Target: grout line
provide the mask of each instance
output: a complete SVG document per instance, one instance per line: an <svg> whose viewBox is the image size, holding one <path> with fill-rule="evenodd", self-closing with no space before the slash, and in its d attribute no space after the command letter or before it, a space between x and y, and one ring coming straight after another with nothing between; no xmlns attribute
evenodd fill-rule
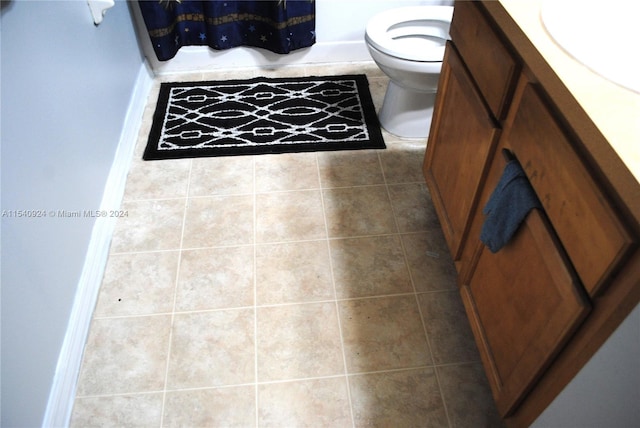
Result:
<svg viewBox="0 0 640 428"><path fill-rule="evenodd" d="M327 240L342 240L368 238L391 236L398 236L414 234L427 233L429 230L417 230L419 231L414 231L398 233L384 233L364 235L336 236L321 238L315 238L279 241L258 242L247 244L237 243L239 244L218 245L195 247L170 248L166 249L139 250L127 251L115 251L110 253L110 255L130 255L148 253L175 252L176 251L192 251L223 248L228 248L247 247L255 245L258 246L281 245L310 242L317 242Z"/></svg>
<svg viewBox="0 0 640 428"><path fill-rule="evenodd" d="M171 318L170 328L168 341L163 392L160 420L160 428L164 425L164 418L167 393L167 388L173 338L178 286L180 277L180 271L182 260L182 251L181 251L184 239L187 211L189 204L189 193L193 164L192 159L189 164L189 171L187 179L187 187L183 211L181 237L180 238L180 248L175 276L175 280Z"/></svg>
<svg viewBox="0 0 640 428"><path fill-rule="evenodd" d="M182 196L160 197L144 198L128 199L122 202L125 204L143 202L167 201L172 201L184 199L189 197L188 195L184 195Z"/></svg>
<svg viewBox="0 0 640 428"><path fill-rule="evenodd" d="M362 376L366 375L379 374L396 373L406 371L411 371L423 369L434 368L434 366L430 365L420 365L418 366L406 367L386 369L380 370L372 370L368 371L358 372L349 373L349 376Z"/></svg>
<svg viewBox="0 0 640 428"><path fill-rule="evenodd" d="M419 316L427 346L438 388L439 393L447 420L448 426L451 427L451 422L448 409L446 405L440 380L436 368L432 365L435 363L432 349L433 349L427 330L426 325L414 279L410 267L406 249L400 233L400 229L395 208L391 196L390 187L395 184L389 184L382 164L382 158L380 154L378 156L383 175L383 177L393 215L394 220L404 258L405 266L408 271L413 291L413 295L418 311Z"/></svg>
<svg viewBox="0 0 640 428"><path fill-rule="evenodd" d="M435 365L421 365L417 366L393 368L378 370L372 370L342 374L281 379L258 382L251 382L232 384L223 384L210 386L177 388L142 391L124 392L108 394L97 394L77 395L77 398L90 398L113 397L137 395L145 395L171 392L200 391L254 386L263 385L274 385L287 383L329 379L341 379L339 378L381 374L394 373L432 368L433 369L445 367L470 366L471 365L480 364L480 361L473 360L460 362L439 364Z"/></svg>
<svg viewBox="0 0 640 428"><path fill-rule="evenodd" d="M353 405L351 394L351 390L345 349L344 338L342 331L342 321L340 315L334 271L333 263L331 253L331 248L329 236L329 231L324 196L324 191L321 189L320 194L325 230L325 234L327 237L326 242L328 254L329 268L331 277L331 281L333 289L334 303L338 325L338 329L340 340L344 371L344 377L346 385L348 403L352 428L355 428L355 421ZM320 172L318 157L316 155L316 162L318 178L322 189L322 178Z"/></svg>
<svg viewBox="0 0 640 428"><path fill-rule="evenodd" d="M447 421L449 427L453 427L446 401L444 395L441 381L439 377L438 372L433 353L433 347L428 333L424 315L420 304L419 295L430 294L442 291L442 290L423 292L418 292L415 283L412 273L409 267L409 272L416 302L427 345L431 358L433 370L446 417ZM401 244L407 265L408 267L408 258L404 242L401 238Z"/></svg>
<svg viewBox="0 0 640 428"><path fill-rule="evenodd" d="M254 340L254 385L255 421L255 427L259 426L260 415L259 408L260 410L258 379L258 294L257 290L258 286L257 257L257 183L256 160L255 156L251 159L253 167L252 169L253 175L253 255L253 274L254 282L253 291L254 295L253 304L254 326L254 332L253 336Z"/></svg>
<svg viewBox="0 0 640 428"><path fill-rule="evenodd" d="M381 294L352 297L338 297L331 299L305 300L280 303L274 303L256 304L249 306L229 306L217 308L213 308L189 310L175 310L172 312L162 312L134 314L97 316L93 318L97 320L134 318L160 316L165 316L173 314L180 315L185 315L226 311L244 310L258 308L271 308L317 304L323 304L335 302L345 302L363 300L368 300L412 296L415 294L419 295L426 294L432 294L450 292L454 290L432 290L428 291ZM256 280L254 277L254 284Z"/></svg>

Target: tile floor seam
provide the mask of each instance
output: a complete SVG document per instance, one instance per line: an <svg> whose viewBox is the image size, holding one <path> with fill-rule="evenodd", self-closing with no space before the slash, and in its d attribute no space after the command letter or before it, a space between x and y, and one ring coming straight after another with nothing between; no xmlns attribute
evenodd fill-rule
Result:
<svg viewBox="0 0 640 428"><path fill-rule="evenodd" d="M323 189L320 187L313 187L311 188L287 189L285 190L275 190L265 191L253 192L256 196L272 194L294 193L299 192L305 192L318 191Z"/></svg>
<svg viewBox="0 0 640 428"><path fill-rule="evenodd" d="M331 303L336 302L336 303L357 301L402 297L412 297L416 294L413 292L406 292L402 293L376 294L366 296L348 297L337 297L334 299L306 300L280 303L273 303L256 305L256 308L260 309L265 308L271 308L295 306L311 304ZM215 311L226 310L227 308L222 309L210 309L198 311L192 311L195 312L211 312ZM227 309L238 309L247 308L249 307L231 307ZM423 294L429 293L428 291ZM182 313L181 311L176 313Z"/></svg>
<svg viewBox="0 0 640 428"><path fill-rule="evenodd" d="M420 303L418 296L418 292L415 290L414 296L418 309L426 340L430 355L431 355L432 365L438 388L440 396L444 409L445 415L447 419L447 422L450 428L452 427L452 423L450 417L449 412L445 398L444 391L442 387L442 383L438 374L438 370L436 368L436 362L433 353L433 346L427 328L424 315Z"/></svg>
<svg viewBox="0 0 640 428"><path fill-rule="evenodd" d="M180 279L180 270L182 259L182 250L185 232L188 206L189 206L189 197L185 197L185 203L183 208L181 229L180 242L180 250L178 256L177 266L175 275L171 319L169 331L166 360L163 393L160 417L160 428L164 427L164 418L167 396L167 387L169 379L170 366L171 362L171 354L173 343L174 325L176 313L176 307L178 290L178 286ZM189 190L193 165L193 160L189 164L189 171L187 179L187 185L186 194L189 195Z"/></svg>
<svg viewBox="0 0 640 428"><path fill-rule="evenodd" d="M469 361L444 364L422 365L411 366L379 370L371 370L319 376L295 377L275 380L252 382L236 383L220 384L213 386L194 387L172 388L153 390L114 393L108 394L93 394L77 395L76 398L93 398L141 395L159 394L165 392L172 392L195 391L225 389L258 385L258 386L269 385L327 379L340 379L346 377L350 377L403 372L424 369L434 369L446 367L469 366L480 363L477 361Z"/></svg>
<svg viewBox="0 0 640 428"><path fill-rule="evenodd" d="M425 292L418 292L417 288L414 281L410 267L409 269L412 285L414 289L414 296L417 306L426 341L432 364L433 370L435 376L438 389L443 406L448 425L451 428L452 424L449 414L449 410L445 398L441 380L440 380L437 369L433 351L433 347L427 328L424 315L420 303L419 295L424 294L430 294L442 291L440 290L432 290ZM408 258L404 241L401 238L401 244L405 258L405 261L409 264Z"/></svg>
<svg viewBox="0 0 640 428"><path fill-rule="evenodd" d="M395 373L408 371L412 371L422 369L432 369L437 366L431 365L416 365L418 366L413 366L396 368L379 370L374 370L364 371L358 372L348 373L348 376L360 376L376 374Z"/></svg>
<svg viewBox="0 0 640 428"><path fill-rule="evenodd" d="M228 197L245 196L254 196L256 192L232 192L230 193L219 194L201 195L190 195L186 198L196 200L200 199L214 199L218 198L219 199Z"/></svg>
<svg viewBox="0 0 640 428"><path fill-rule="evenodd" d="M333 292L333 300L336 313L342 358L342 364L343 364L350 418L352 428L355 428L355 419L350 385L348 375L348 370L342 323L338 302L335 275L331 253L330 238L327 210L326 212L325 195L321 189L320 196L322 209L325 228L326 244L329 257L328 262ZM321 188L322 188L322 176L320 172L320 167L318 158L316 155L316 171Z"/></svg>
<svg viewBox="0 0 640 428"><path fill-rule="evenodd" d="M315 242L327 240L329 241L336 240L344 240L366 238L387 237L394 236L398 236L402 234L394 232L391 233L382 233L376 234L356 235L332 236L322 238L300 239L296 240L280 241L274 241L260 242L255 245L259 245L257 246L274 245L289 244L311 242ZM410 233L423 233L428 231L424 230L425 231L409 232ZM211 247L214 248L219 248L217 247Z"/></svg>
<svg viewBox="0 0 640 428"><path fill-rule="evenodd" d="M317 304L335 303L354 301L414 296L415 292L406 292L404 293L374 294L372 295L352 297L338 297L330 299L308 300L304 300L279 303L256 304L248 306L227 306L219 308L213 308L193 310L179 310L149 313L121 315L110 315L94 316L93 320L121 319L150 317L176 315L188 315L229 311L237 311L255 309L284 307ZM416 292L418 295L450 292L450 290L432 290Z"/></svg>
<svg viewBox="0 0 640 428"><path fill-rule="evenodd" d="M324 191L327 190L332 190L353 189L363 188L382 187L386 187L386 183L379 183L375 184L359 184L355 185L339 186L321 187L320 189Z"/></svg>
<svg viewBox="0 0 640 428"><path fill-rule="evenodd" d="M413 290L413 296L416 304L422 327L424 336L431 361L440 397L444 410L448 425L451 428L451 422L442 387L437 371L434 366L435 362L433 351L433 346L430 339L426 325L424 315L420 303L417 290L409 262L404 242L400 236L401 245L405 263L408 270ZM395 210L393 204L391 205L394 215L394 221L396 221L396 226L400 235L400 230ZM387 184L387 190L390 201L391 199L391 194L390 187L398 184ZM381 165L383 161L380 159ZM386 174L385 176L385 184L386 182Z"/></svg>
<svg viewBox="0 0 640 428"><path fill-rule="evenodd" d="M111 252L109 253L110 257L112 255L116 256L121 255L132 255L145 254L154 253L158 254L162 253L177 252L181 250L179 249L160 249L156 250L147 250L125 251L121 251Z"/></svg>
<svg viewBox="0 0 640 428"><path fill-rule="evenodd" d="M216 249L222 249L229 248L227 249L236 248L245 248L252 247L256 244L250 244L241 243L237 244L221 245L203 246L184 247L180 250L184 252L189 251L198 251Z"/></svg>
<svg viewBox="0 0 640 428"><path fill-rule="evenodd" d="M334 240L339 240L362 239L370 238L385 237L391 237L398 236L401 234L394 232L391 232L387 233L370 234L360 235L337 236L330 237L327 239L331 241Z"/></svg>
<svg viewBox="0 0 640 428"><path fill-rule="evenodd" d="M379 151L378 156L378 162L380 169L382 173L383 180L383 184L380 186L384 186L391 211L395 227L395 235L398 235L400 233L400 229L399 224L391 195L389 188L387 177L382 159L382 155Z"/></svg>
<svg viewBox="0 0 640 428"><path fill-rule="evenodd" d="M111 320L124 319L141 318L150 317L167 316L171 316L172 312L168 312L163 312L152 313L140 314L132 314L122 315L100 316L94 316L92 319L96 321L101 320Z"/></svg>
<svg viewBox="0 0 640 428"><path fill-rule="evenodd" d="M173 388L169 388L165 391L173 393L177 392L194 391L202 391L224 389L228 389L242 387L247 387L254 386L256 382L248 382L246 383L241 383L233 384L235 383L226 384L222 384L211 386L193 387Z"/></svg>
<svg viewBox="0 0 640 428"><path fill-rule="evenodd" d="M186 199L189 197L187 196L174 196L172 197L163 197L145 198L125 199L124 198L122 202L123 204L127 203L148 202L156 201L160 202L165 201L173 201L177 200Z"/></svg>
<svg viewBox="0 0 640 428"><path fill-rule="evenodd" d="M98 394L76 395L75 398L78 399L104 398L111 397L119 397L137 395L143 395L162 394L164 391L164 389L160 389L158 390L139 391L131 392L125 392L106 394Z"/></svg>
<svg viewBox="0 0 640 428"><path fill-rule="evenodd" d="M340 379L345 377L350 374L338 374L318 376L291 378L257 382L258 386L270 385L274 385L287 383L298 382L302 382L315 380L334 379Z"/></svg>
<svg viewBox="0 0 640 428"><path fill-rule="evenodd" d="M256 160L254 156L251 160L252 164L253 184L253 266L253 337L254 345L253 349L254 353L254 377L252 385L254 390L255 419L254 421L255 427L259 427L260 417L260 407L258 381L259 368L258 355L258 325L257 306L258 300L257 250L257 238L258 233L257 228L257 183Z"/></svg>
<svg viewBox="0 0 640 428"><path fill-rule="evenodd" d="M418 184L419 185L423 185L426 183L423 181L400 181L398 182L391 182L386 185L391 186L397 186L413 184L412 185Z"/></svg>

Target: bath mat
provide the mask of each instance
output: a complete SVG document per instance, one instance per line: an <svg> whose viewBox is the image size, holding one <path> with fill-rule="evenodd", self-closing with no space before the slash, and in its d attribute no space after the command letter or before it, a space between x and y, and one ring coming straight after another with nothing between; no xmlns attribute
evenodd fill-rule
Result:
<svg viewBox="0 0 640 428"><path fill-rule="evenodd" d="M318 151L363 149L384 149L385 147L365 75L341 75L337 76L293 78L258 78L247 80L165 83L161 85L158 101L147 145L143 156L145 160Z"/></svg>

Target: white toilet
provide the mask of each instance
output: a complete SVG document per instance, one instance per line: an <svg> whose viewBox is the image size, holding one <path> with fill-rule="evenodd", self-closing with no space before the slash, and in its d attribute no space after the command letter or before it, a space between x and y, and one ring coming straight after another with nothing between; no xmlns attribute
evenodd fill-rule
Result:
<svg viewBox="0 0 640 428"><path fill-rule="evenodd" d="M373 59L390 80L379 116L382 127L391 133L401 137L412 138L424 138L428 136L433 108L446 42L449 38L449 29L453 12L453 6L417 6L392 9L377 14L367 24L365 35L366 44Z"/></svg>

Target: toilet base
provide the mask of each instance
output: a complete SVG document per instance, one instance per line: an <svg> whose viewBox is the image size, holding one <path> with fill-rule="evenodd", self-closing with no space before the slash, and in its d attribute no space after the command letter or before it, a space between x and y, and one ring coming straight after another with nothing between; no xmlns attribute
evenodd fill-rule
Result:
<svg viewBox="0 0 640 428"><path fill-rule="evenodd" d="M433 111L435 98L435 93L416 92L403 88L390 80L385 96L382 107L378 115L381 126L387 131L397 136L407 138L426 138L429 133Z"/></svg>

